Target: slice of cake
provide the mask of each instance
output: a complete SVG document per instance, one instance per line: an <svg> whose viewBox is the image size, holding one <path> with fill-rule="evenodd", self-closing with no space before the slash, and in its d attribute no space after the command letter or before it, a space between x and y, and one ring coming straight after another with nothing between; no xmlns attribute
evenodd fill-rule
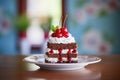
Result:
<svg viewBox="0 0 120 80"><path fill-rule="evenodd" d="M73 36L69 33L65 27L60 28L56 27L53 31L54 31L50 36L48 40L46 53L45 54L45 62L48 63L77 63L78 61L78 56L77 45Z"/></svg>

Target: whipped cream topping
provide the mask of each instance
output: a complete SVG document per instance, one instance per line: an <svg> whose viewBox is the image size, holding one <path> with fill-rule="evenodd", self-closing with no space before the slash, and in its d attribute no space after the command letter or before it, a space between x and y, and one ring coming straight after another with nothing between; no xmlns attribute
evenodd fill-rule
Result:
<svg viewBox="0 0 120 80"><path fill-rule="evenodd" d="M59 38L50 36L48 42L51 43L56 43L60 44L61 43L66 44L71 43L75 43L75 40L73 36L69 33L69 37L66 38L64 37Z"/></svg>

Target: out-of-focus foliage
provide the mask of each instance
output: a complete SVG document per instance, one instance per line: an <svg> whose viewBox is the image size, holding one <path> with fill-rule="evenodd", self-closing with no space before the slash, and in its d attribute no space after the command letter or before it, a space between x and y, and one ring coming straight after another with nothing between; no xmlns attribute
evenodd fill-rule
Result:
<svg viewBox="0 0 120 80"><path fill-rule="evenodd" d="M17 29L20 31L27 31L25 30L29 27L30 21L27 17L27 16L23 14L23 15L18 16L16 23L17 21Z"/></svg>

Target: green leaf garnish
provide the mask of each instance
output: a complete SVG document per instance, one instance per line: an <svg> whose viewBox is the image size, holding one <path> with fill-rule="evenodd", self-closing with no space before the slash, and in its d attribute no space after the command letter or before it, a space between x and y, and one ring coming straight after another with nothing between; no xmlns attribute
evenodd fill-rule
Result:
<svg viewBox="0 0 120 80"><path fill-rule="evenodd" d="M54 32L60 27L58 26L51 25L50 29Z"/></svg>

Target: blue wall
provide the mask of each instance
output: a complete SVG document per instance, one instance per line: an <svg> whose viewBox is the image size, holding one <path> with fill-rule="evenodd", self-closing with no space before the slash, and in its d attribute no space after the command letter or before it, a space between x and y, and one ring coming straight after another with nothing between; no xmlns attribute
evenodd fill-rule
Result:
<svg viewBox="0 0 120 80"><path fill-rule="evenodd" d="M16 48L17 44L16 46L17 42L17 33L15 29L13 28L15 24L13 19L16 17L17 13L17 0L0 0L0 9L2 12L2 14L0 14L0 24L2 24L2 20L3 22L6 18L7 19L10 21L10 26L9 24L8 28L5 29L3 26L0 26L0 54L17 54L17 49Z"/></svg>
<svg viewBox="0 0 120 80"><path fill-rule="evenodd" d="M65 6L68 15L67 24L68 29L75 38L78 44L78 49L80 54L116 54L120 53L120 38L119 34L120 26L120 8L119 3L120 5L120 0L67 0L66 4L66 8ZM115 5L110 5L113 4Z"/></svg>

